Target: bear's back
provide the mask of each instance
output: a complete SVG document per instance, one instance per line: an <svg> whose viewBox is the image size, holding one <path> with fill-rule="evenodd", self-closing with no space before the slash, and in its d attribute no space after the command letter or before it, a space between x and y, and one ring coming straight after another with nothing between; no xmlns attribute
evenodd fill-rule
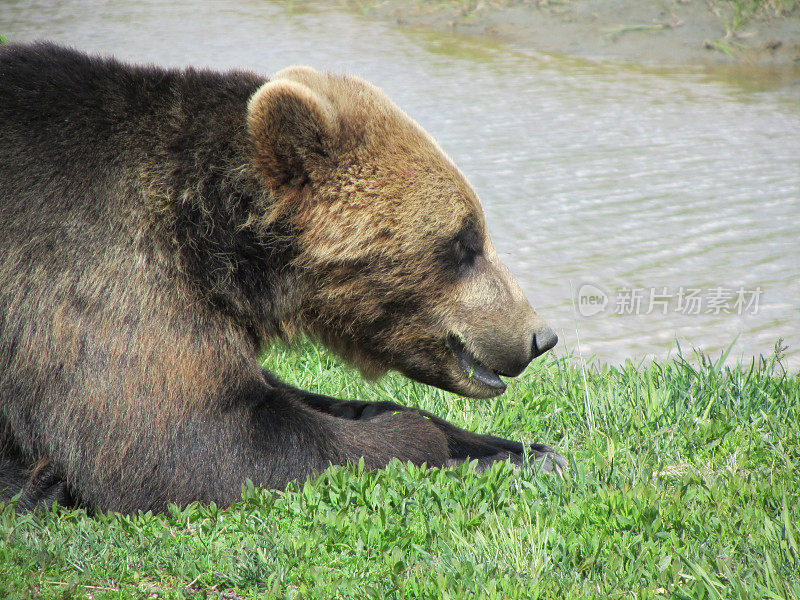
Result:
<svg viewBox="0 0 800 600"><path fill-rule="evenodd" d="M265 79L245 72L218 73L193 69L183 70L124 64L110 58L94 57L48 43L27 44L11 44L0 47L0 226L5 234L0 237L0 255L15 256L17 265L43 258L24 257L26 245L51 246L50 257L58 247L64 252L79 252L83 257L96 256L112 243L126 244L154 223L166 204L186 204L186 190L201 190L200 179L222 172L246 144L246 104L250 96Z"/></svg>
<svg viewBox="0 0 800 600"><path fill-rule="evenodd" d="M265 79L245 72L218 73L193 69L183 70L124 64L110 58L94 57L48 43L25 45L11 44L0 47L0 216L7 219L10 211L41 212L42 203L49 203L47 214L67 208L62 203L78 199L103 203L114 197L131 198L130 189L120 194L118 187L136 177L141 184L142 171L152 171L169 160L169 168L186 172L192 167L183 163L194 150L206 146L210 151L230 137L232 129L245 130L246 101ZM59 189L59 182L69 182L70 192Z"/></svg>

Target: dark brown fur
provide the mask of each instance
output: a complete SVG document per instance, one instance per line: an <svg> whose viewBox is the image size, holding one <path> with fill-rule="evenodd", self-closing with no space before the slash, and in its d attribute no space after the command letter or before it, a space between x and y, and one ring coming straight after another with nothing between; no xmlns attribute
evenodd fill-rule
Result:
<svg viewBox="0 0 800 600"><path fill-rule="evenodd" d="M431 415L392 404L341 401L291 388L259 368L258 351L268 342L304 334L321 341L373 376L394 368L424 382L472 396L501 393L501 383L482 383L460 366L452 344L495 373L515 375L540 351L544 327L491 247L477 197L459 171L428 136L378 90L359 79L321 74L308 68L290 68L269 81L254 74L135 67L46 44L0 47L0 406L0 488L22 495L21 507L56 501L105 510L163 509L167 502L234 501L245 479L275 488L329 466L364 457L369 467L381 467L393 457L436 466L476 457L484 465L499 459L523 460L520 444L463 431ZM563 464L549 448L535 446L531 455Z"/></svg>

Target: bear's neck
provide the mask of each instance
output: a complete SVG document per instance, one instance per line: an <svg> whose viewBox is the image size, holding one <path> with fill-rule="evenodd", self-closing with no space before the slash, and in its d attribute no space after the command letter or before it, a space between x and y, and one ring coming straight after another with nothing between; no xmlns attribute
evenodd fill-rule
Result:
<svg viewBox="0 0 800 600"><path fill-rule="evenodd" d="M280 224L267 231L255 231L249 218L253 206L266 207L270 199L252 164L252 148L247 129L247 101L265 80L249 73L224 74L187 70L166 74L173 79L168 95L151 101L157 108L157 114L143 115L141 131L154 129L149 150L145 153L143 190L166 255L175 261L174 268L185 280L195 299L214 311L235 320L260 342L281 333L281 323L290 320L294 302L288 297L292 270L290 266L295 252Z"/></svg>

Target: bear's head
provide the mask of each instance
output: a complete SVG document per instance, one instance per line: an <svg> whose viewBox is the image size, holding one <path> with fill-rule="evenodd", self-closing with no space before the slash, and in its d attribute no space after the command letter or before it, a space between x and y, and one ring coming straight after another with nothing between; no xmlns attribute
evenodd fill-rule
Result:
<svg viewBox="0 0 800 600"><path fill-rule="evenodd" d="M507 268L502 264L489 237L480 202L464 176L427 133L374 86L356 77L323 74L307 67L293 67L280 72L253 95L247 109L255 166L268 191L269 204L254 219L266 226L280 221L290 228L298 254L291 266L301 289L299 307L288 326L322 342L372 377L393 368L416 380L467 396L488 397L503 393L505 385L498 375L517 376L534 357L555 346L558 337L536 314Z"/></svg>

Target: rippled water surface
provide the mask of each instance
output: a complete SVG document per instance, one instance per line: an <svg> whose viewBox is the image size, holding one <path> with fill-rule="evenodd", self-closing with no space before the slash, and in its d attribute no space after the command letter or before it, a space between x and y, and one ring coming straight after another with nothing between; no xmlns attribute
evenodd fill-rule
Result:
<svg viewBox="0 0 800 600"><path fill-rule="evenodd" d="M357 73L376 83L437 138L470 179L482 199L496 246L536 307L561 335L560 350L578 353L577 335L583 357L613 363L675 353L675 341L717 355L735 341L730 357L749 360L753 355L770 353L778 337L790 345L785 364L794 371L800 368L800 83L789 81L777 86L750 73L732 78L694 71L655 73L632 67L540 55L488 40L402 29L347 13L334 6L244 0L184 3L180 6L153 0L16 2L6 0L0 10L0 32L12 40L53 39L138 62L252 69L268 74L290 64L309 64L319 68Z"/></svg>

